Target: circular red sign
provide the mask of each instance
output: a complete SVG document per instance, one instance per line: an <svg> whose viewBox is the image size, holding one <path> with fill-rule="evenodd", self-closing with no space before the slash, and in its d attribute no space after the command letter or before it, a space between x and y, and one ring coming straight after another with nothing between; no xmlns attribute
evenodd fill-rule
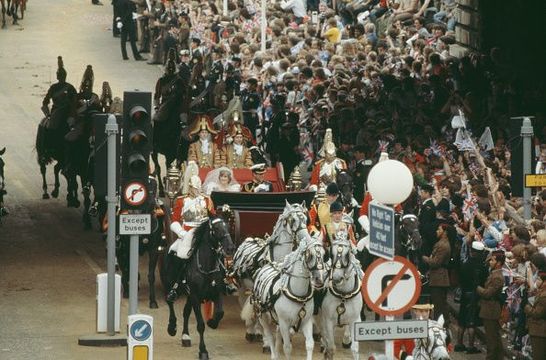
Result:
<svg viewBox="0 0 546 360"><path fill-rule="evenodd" d="M418 300L421 290L421 284L420 275L417 269L410 261L403 257L399 256L395 256L393 260L379 259L373 262L366 270L363 280L363 294L365 302L371 310L383 316L393 316L400 315L408 311ZM387 299L392 290L399 284L402 277L410 276L405 280L412 280L414 283L409 285L413 290L413 294L408 294L407 300L398 308L388 310L381 307L384 300ZM387 265L399 266L398 270L391 273L384 272L385 263L392 263ZM377 287L379 279L379 284L383 284L386 286L380 285L380 291L378 296L377 288L370 289L370 286Z"/></svg>

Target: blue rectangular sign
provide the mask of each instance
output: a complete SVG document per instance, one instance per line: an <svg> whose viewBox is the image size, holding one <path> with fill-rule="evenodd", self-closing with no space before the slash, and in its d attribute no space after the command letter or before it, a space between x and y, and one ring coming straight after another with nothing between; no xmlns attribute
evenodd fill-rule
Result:
<svg viewBox="0 0 546 360"><path fill-rule="evenodd" d="M371 254L387 259L392 260L394 257L394 241L395 237L394 218L394 209L382 205L370 203L369 206L369 210L368 214L370 223L369 246L369 250Z"/></svg>

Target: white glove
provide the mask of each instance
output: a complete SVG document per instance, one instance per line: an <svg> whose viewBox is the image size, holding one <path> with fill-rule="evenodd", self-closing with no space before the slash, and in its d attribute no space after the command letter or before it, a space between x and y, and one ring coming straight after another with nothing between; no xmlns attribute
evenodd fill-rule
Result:
<svg viewBox="0 0 546 360"><path fill-rule="evenodd" d="M171 223L170 228L179 238L182 238L185 233L186 233L179 222L175 221L176 222Z"/></svg>
<svg viewBox="0 0 546 360"><path fill-rule="evenodd" d="M366 232L367 233L369 233L370 229L370 224L368 216L364 215L363 215L358 218L358 221L361 226Z"/></svg>
<svg viewBox="0 0 546 360"><path fill-rule="evenodd" d="M265 184L261 184L257 186L254 190L254 192L265 192L269 191L269 187Z"/></svg>
<svg viewBox="0 0 546 360"><path fill-rule="evenodd" d="M359 240L356 247L360 253L363 249L368 247L369 243L369 235L367 235Z"/></svg>

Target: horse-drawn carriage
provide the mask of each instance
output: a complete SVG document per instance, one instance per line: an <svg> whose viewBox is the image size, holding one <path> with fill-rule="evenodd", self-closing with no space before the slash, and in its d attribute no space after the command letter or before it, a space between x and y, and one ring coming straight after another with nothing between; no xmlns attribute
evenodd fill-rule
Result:
<svg viewBox="0 0 546 360"><path fill-rule="evenodd" d="M259 192L253 193L212 191L211 196L216 210L226 209L225 205L229 206L228 219L231 230L231 235L234 242L237 246L247 237L263 236L271 232L279 216L283 211L286 203L305 203L309 207L315 195L315 191L286 191L290 189L299 189L294 184L299 179L290 179L289 183L285 184L281 163L275 167L267 168L263 179L272 184L273 192ZM167 193L172 200L176 195L175 189L182 183L181 172L169 170L166 180ZM243 184L251 181L253 177L250 169L233 169L233 176L238 183ZM203 182L212 168L199 168L199 176Z"/></svg>

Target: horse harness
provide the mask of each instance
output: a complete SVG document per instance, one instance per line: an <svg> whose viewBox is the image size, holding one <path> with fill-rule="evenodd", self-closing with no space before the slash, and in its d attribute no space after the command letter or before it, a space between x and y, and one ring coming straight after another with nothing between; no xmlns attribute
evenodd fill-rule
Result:
<svg viewBox="0 0 546 360"><path fill-rule="evenodd" d="M298 320L295 326L293 327L295 332L298 332L300 327L303 320L307 314L305 307L306 303L313 298L314 292L313 287L311 281L309 282L309 286L306 294L302 296L295 295L292 290L290 286L290 279L289 277L283 287L282 285L281 291L288 299L294 302L301 304L301 308L298 312ZM304 252L303 260L307 266L307 267L310 272L314 270L320 270L323 268L323 264L317 262L313 267L309 267L309 264L307 264L307 257L309 249ZM310 275L305 276L303 275L298 275L291 273L288 271L283 271L283 273L288 275L291 277L310 279ZM318 249L321 245L316 243L313 247L317 259L320 258L320 253ZM274 314L270 309L270 314L274 322L278 324L278 320L274 315ZM294 261L290 266L296 262Z"/></svg>
<svg viewBox="0 0 546 360"><path fill-rule="evenodd" d="M212 270L208 271L204 270L202 264L200 263L199 250L198 248L196 252L197 265L199 272L204 275L210 275L219 272L224 271L224 273L227 273L227 269L223 263L220 259L223 257L224 253L221 243L220 242L216 248L211 246L210 248L216 255L216 266ZM212 225L213 225L223 220L219 218L209 221L209 234L212 238L216 238L214 232ZM212 285L215 286L214 280Z"/></svg>
<svg viewBox="0 0 546 360"><path fill-rule="evenodd" d="M354 274L355 282L355 286L352 290L347 293L344 293L336 290L332 280L332 276L330 276L328 291L335 297L341 300L340 304L336 307L337 319L337 326L342 327L341 321L341 317L346 311L345 302L353 298L359 294L361 289L361 280L358 276L358 271L355 271ZM335 259L332 265L331 272L335 269L346 268L350 266L356 267L353 263L342 264L341 254L342 256L344 245L334 245L333 243L332 247L336 247L336 254ZM344 275L343 280L344 281L348 279L348 275Z"/></svg>
<svg viewBox="0 0 546 360"><path fill-rule="evenodd" d="M442 330L438 325L434 325L428 328L433 331L433 339L432 344L429 337L422 339L417 339L416 349L417 351L417 355L423 356L425 360L433 359L432 355L435 349L439 347L445 347L446 344L441 334ZM414 356L415 359L418 359L418 356ZM433 346L428 350L431 345Z"/></svg>

